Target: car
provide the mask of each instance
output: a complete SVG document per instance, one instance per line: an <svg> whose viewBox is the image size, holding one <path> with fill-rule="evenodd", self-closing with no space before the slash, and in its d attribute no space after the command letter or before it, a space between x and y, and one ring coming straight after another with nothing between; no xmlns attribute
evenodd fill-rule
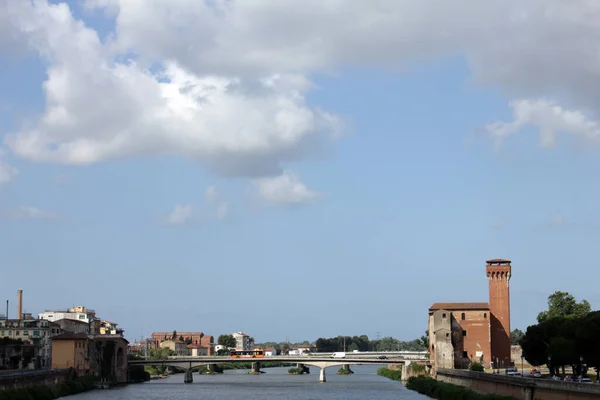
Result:
<svg viewBox="0 0 600 400"><path fill-rule="evenodd" d="M509 367L505 369L505 374L507 375L511 375L513 376L517 374L518 373L518 369L517 371L516 367Z"/></svg>
<svg viewBox="0 0 600 400"><path fill-rule="evenodd" d="M530 375L534 378L541 378L542 376L542 374L540 372L536 371Z"/></svg>
<svg viewBox="0 0 600 400"><path fill-rule="evenodd" d="M581 383L592 383L592 380L588 377L583 377L581 381Z"/></svg>

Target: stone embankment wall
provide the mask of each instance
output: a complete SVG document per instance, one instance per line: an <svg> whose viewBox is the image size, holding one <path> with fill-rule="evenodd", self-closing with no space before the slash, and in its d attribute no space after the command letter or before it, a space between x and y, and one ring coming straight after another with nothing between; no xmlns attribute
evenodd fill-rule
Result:
<svg viewBox="0 0 600 400"><path fill-rule="evenodd" d="M21 371L13 373L8 373L0 374L0 391L4 390L24 388L39 386L59 384L69 379L70 377L70 370L47 370L43 371L35 370L30 371Z"/></svg>
<svg viewBox="0 0 600 400"><path fill-rule="evenodd" d="M481 393L505 395L524 400L600 400L600 385L588 383L574 383L550 380L507 376L473 372L464 370L437 369L436 379L445 382L470 388L474 391Z"/></svg>

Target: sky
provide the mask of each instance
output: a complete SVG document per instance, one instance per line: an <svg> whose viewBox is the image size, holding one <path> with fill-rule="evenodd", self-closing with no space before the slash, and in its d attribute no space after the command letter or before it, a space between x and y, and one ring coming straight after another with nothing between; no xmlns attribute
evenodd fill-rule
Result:
<svg viewBox="0 0 600 400"><path fill-rule="evenodd" d="M429 306L435 302L488 301L485 260L499 258L511 259L511 328L525 329L546 306L547 295L561 289L600 308L599 280L600 234L600 53L600 2L590 0L472 1L330 0L266 0L0 0L0 294L10 301L9 317L15 313L17 289L23 289L25 313L83 305L120 324L131 341L158 331L200 331L213 336L242 330L261 341L300 341L340 335L390 336L409 341L425 333Z"/></svg>

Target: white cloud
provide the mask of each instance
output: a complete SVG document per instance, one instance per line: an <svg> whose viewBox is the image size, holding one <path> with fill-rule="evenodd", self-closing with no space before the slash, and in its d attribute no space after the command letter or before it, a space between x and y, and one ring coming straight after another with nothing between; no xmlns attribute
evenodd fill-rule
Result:
<svg viewBox="0 0 600 400"><path fill-rule="evenodd" d="M207 203L213 207L212 213L216 218L220 220L225 218L228 214L228 204L226 200L222 196L218 190L215 186L208 186L205 190L205 198Z"/></svg>
<svg viewBox="0 0 600 400"><path fill-rule="evenodd" d="M13 179L18 173L18 170L10 165L3 161L2 156L3 158L3 153L0 149L0 185L7 183Z"/></svg>
<svg viewBox="0 0 600 400"><path fill-rule="evenodd" d="M513 111L514 120L511 122L495 122L487 126L488 131L499 145L509 135L518 132L523 126L530 125L538 127L540 131L540 141L543 147L548 147L555 145L556 138L556 134L560 132L569 133L587 139L592 143L600 146L600 125L596 121L588 119L582 112L564 109L556 104L546 100L520 100L509 103Z"/></svg>
<svg viewBox="0 0 600 400"><path fill-rule="evenodd" d="M419 61L459 55L465 57L477 81L498 88L511 98L530 99L551 98L574 114L585 112L587 122L600 119L600 59L596 51L600 36L600 3L596 0L488 0L483 2L434 0L428 1L378 0L303 0L202 1L192 0L86 0L89 9L102 9L115 20L115 32L103 43L95 31L74 18L66 4L48 5L47 1L0 1L0 48L18 49L28 46L39 54L47 65L46 106L42 115L8 137L6 143L17 155L31 160L70 164L86 164L141 154L177 154L198 160L220 174L259 177L280 173L284 164L302 157L325 139L339 134L342 126L339 117L307 105L306 96L312 85L308 77L317 72L332 72L349 64L399 70ZM496 131L511 131L510 126L498 125ZM545 144L551 143L551 134L544 132ZM554 121L564 125L564 116L555 116ZM532 123L555 132L536 120ZM524 100L532 105L539 100Z"/></svg>
<svg viewBox="0 0 600 400"><path fill-rule="evenodd" d="M24 206L26 205L18 207L9 214L10 218L19 219L58 219L58 215L54 213L48 212L32 206Z"/></svg>
<svg viewBox="0 0 600 400"><path fill-rule="evenodd" d="M166 219L166 223L173 225L182 225L190 221L193 215L193 210L191 205L176 205L173 210Z"/></svg>
<svg viewBox="0 0 600 400"><path fill-rule="evenodd" d="M291 205L312 202L320 198L320 194L316 192L309 190L297 174L289 171L284 171L281 175L271 178L263 178L253 181L258 193L262 200L269 204L276 205Z"/></svg>

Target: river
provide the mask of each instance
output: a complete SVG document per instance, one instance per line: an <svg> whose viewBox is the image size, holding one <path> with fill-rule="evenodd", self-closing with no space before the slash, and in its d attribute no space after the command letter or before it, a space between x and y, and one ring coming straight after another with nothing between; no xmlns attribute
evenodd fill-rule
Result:
<svg viewBox="0 0 600 400"><path fill-rule="evenodd" d="M287 368L264 368L265 373L260 375L246 375L244 370L228 370L222 375L204 375L194 374L194 382L190 384L183 384L184 374L177 374L165 379L151 381L146 383L129 385L125 387L106 390L97 390L68 397L69 400L195 400L220 400L225 399L229 400L242 399L246 400L281 399L308 400L364 400L368 399L389 400L423 400L427 397L406 389L398 382L376 375L377 366L352 366L353 375L336 375L337 367L327 368L327 383L319 383L319 368L310 367L311 373L306 375L287 375Z"/></svg>

